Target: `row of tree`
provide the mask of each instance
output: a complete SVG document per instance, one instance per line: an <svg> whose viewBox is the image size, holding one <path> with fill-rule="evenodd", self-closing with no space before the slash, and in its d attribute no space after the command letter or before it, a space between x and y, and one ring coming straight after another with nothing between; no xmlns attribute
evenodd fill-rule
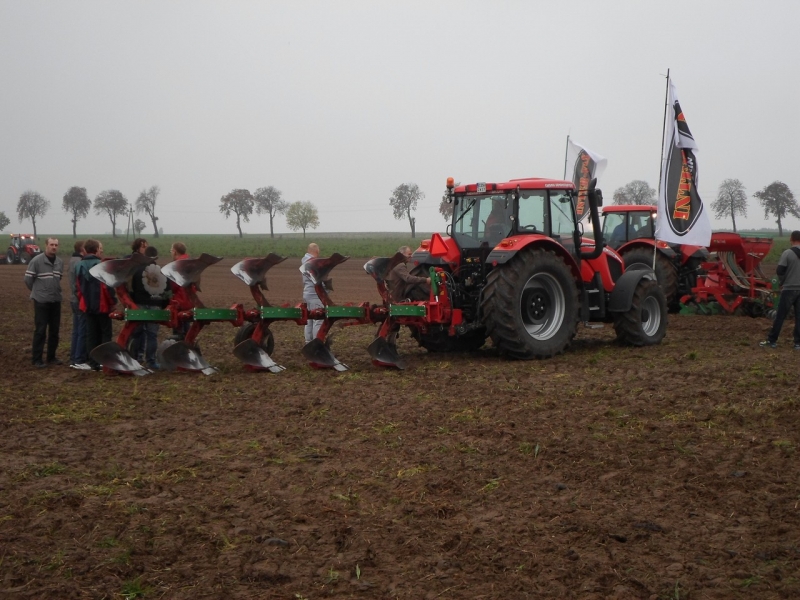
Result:
<svg viewBox="0 0 800 600"><path fill-rule="evenodd" d="M318 211L311 202L289 203L283 200L281 191L271 186L258 188L254 194L245 189L236 189L222 197L219 209L227 219L232 214L236 214L236 222L240 237L242 236L241 221L248 222L253 212L269 214L270 234L274 239L274 218L279 214L285 214L288 227L295 231L302 229L304 237L307 229L316 229L319 225ZM132 214L133 209L138 213L145 213L151 220L155 238L159 237L159 230L157 226L156 205L160 192L159 186L153 186L141 192L133 204L117 189L104 190L91 201L85 188L73 186L63 196L62 209L72 217L73 237L77 238L77 224L79 220L87 217L92 207L97 215L106 214L110 220L113 237L117 235L117 222L120 216ZM37 221L47 213L51 205L50 201L37 192L28 190L20 196L17 206L17 215L20 221L31 219L34 237L37 237ZM132 225L137 236L147 225L138 218ZM0 232L10 224L10 219L0 211Z"/></svg>
<svg viewBox="0 0 800 600"><path fill-rule="evenodd" d="M297 201L292 203L288 203L282 199L282 192L272 186L258 188L253 195L248 189L235 189L222 197L219 206L219 211L229 218L233 213L236 217L236 223L240 238L242 236L241 221L249 222L250 216L255 212L259 214L268 214L270 223L270 236L274 238L274 217L284 213L288 227L294 231L302 229L304 239L307 229L316 229L319 225L318 211L313 203Z"/></svg>
<svg viewBox="0 0 800 600"><path fill-rule="evenodd" d="M160 234L157 225L158 218L155 214L155 207L160 191L157 185L143 191L132 205L119 190L106 190L97 195L93 202L88 197L86 188L73 186L64 195L62 201L62 209L72 216L73 237L77 239L77 224L80 219L87 217L93 207L95 214L108 214L112 227L112 235L116 236L116 225L119 215L128 215L133 209L138 213L146 213L152 221L155 238ZM16 210L19 221L31 219L34 237L37 237L37 220L47 213L51 205L50 201L37 192L29 190L21 193ZM11 223L4 213L0 212L0 231ZM144 229L145 223L138 219L133 225L137 234Z"/></svg>
<svg viewBox="0 0 800 600"><path fill-rule="evenodd" d="M790 215L800 219L800 205L789 187L784 182L776 181L753 194L764 210L764 219L774 217L778 226L779 236L783 236L782 220ZM726 179L721 183L716 197L709 206L717 219L731 218L734 232L737 231L736 222L736 215L747 216L747 202L748 198L745 186L737 179ZM656 203L657 191L641 180L634 180L614 192L613 199L614 204L632 204L643 205Z"/></svg>

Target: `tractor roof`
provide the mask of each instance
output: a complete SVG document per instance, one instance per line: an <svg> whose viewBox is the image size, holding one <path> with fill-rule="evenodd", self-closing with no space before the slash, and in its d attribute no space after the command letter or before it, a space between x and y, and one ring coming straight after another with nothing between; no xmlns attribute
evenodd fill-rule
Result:
<svg viewBox="0 0 800 600"><path fill-rule="evenodd" d="M658 208L654 205L611 205L609 206L604 206L602 210L604 214L607 213L634 212L656 212Z"/></svg>
<svg viewBox="0 0 800 600"><path fill-rule="evenodd" d="M486 192L507 191L511 191L517 188L529 190L548 189L574 189L574 185L571 181L542 178L523 178L521 179L514 179L507 182L497 183L484 183ZM474 183L471 184L461 185L455 188L455 193L476 193L478 184Z"/></svg>

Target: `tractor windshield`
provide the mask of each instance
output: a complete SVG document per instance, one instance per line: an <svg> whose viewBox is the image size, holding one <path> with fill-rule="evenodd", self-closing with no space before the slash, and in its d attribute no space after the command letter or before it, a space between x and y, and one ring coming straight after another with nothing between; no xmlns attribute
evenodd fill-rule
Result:
<svg viewBox="0 0 800 600"><path fill-rule="evenodd" d="M480 196L461 196L455 198L454 217L452 231L453 236L461 248L476 248L485 243L493 247L510 233L513 213L513 200L511 194L492 194Z"/></svg>
<svg viewBox="0 0 800 600"><path fill-rule="evenodd" d="M609 246L617 250L623 244L635 239L645 238L650 239L654 238L653 225L653 214L649 211L631 211L629 212L612 212L606 214L603 226L603 235Z"/></svg>

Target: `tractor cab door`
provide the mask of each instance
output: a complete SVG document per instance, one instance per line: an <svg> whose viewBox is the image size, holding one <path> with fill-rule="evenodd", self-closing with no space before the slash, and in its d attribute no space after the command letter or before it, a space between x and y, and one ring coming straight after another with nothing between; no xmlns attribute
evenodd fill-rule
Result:
<svg viewBox="0 0 800 600"><path fill-rule="evenodd" d="M520 235L531 234L545 235L552 238L566 248L575 256L575 241L576 221L571 193L564 190L520 190L519 195L516 232Z"/></svg>
<svg viewBox="0 0 800 600"><path fill-rule="evenodd" d="M610 212L605 215L603 226L603 237L607 242L608 246L616 250L625 243L627 242L627 213L621 212Z"/></svg>

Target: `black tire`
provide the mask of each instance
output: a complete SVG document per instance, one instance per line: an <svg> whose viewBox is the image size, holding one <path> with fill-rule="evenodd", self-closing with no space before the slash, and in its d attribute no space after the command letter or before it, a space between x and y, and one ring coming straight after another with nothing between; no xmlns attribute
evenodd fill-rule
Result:
<svg viewBox="0 0 800 600"><path fill-rule="evenodd" d="M19 262L22 264L27 264L29 263L31 259L31 255L27 252L26 251L22 251L19 255Z"/></svg>
<svg viewBox="0 0 800 600"><path fill-rule="evenodd" d="M476 351L484 345L486 337L485 329L481 328L471 331L463 336L450 336L446 329L421 333L419 329L415 327L409 327L412 336L420 345L430 352L435 353L460 352L469 352Z"/></svg>
<svg viewBox="0 0 800 600"><path fill-rule="evenodd" d="M7 264L14 264L18 261L16 259L16 255L12 249L7 250L6 259Z"/></svg>
<svg viewBox="0 0 800 600"><path fill-rule="evenodd" d="M247 339L251 338L256 326L256 323L245 323L237 332L234 339L234 346L236 346ZM267 354L271 355L274 349L274 337L270 329L266 329L265 336L261 343L261 347Z"/></svg>
<svg viewBox="0 0 800 600"><path fill-rule="evenodd" d="M673 308L677 304L677 310L680 310L679 301L677 297L678 285L678 275L675 266L661 252L657 252L655 256L655 270L656 278L666 298L667 306ZM622 256L626 271L635 265L642 265L648 268L653 268L653 252L639 248L631 250Z"/></svg>
<svg viewBox="0 0 800 600"><path fill-rule="evenodd" d="M564 351L575 336L580 313L577 286L572 272L563 259L551 251L540 249L528 249L520 252L506 264L496 267L489 273L481 307L486 331L501 354L518 359L549 358Z"/></svg>
<svg viewBox="0 0 800 600"><path fill-rule="evenodd" d="M659 344L665 336L667 324L667 307L664 293L656 281L646 279L642 279L638 284L634 292L631 307L626 313L615 313L614 326L618 341L633 346L647 346Z"/></svg>

